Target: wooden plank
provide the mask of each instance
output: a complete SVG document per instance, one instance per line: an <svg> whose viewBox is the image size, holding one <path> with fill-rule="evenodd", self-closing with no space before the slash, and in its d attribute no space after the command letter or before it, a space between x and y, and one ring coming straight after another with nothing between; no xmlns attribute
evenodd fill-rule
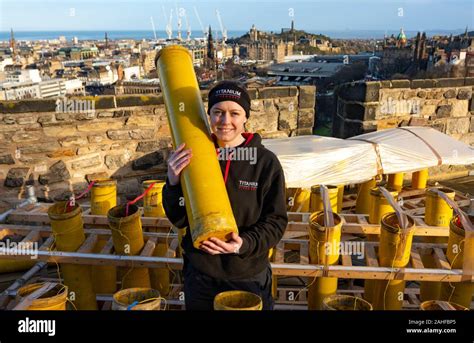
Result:
<svg viewBox="0 0 474 343"><path fill-rule="evenodd" d="M113 242L113 238L111 237L110 237L105 245L102 249L100 253L101 254L111 254L114 248Z"/></svg>
<svg viewBox="0 0 474 343"><path fill-rule="evenodd" d="M88 253L92 252L94 248L98 241L98 235L93 233L88 236L81 246L77 251L79 253Z"/></svg>
<svg viewBox="0 0 474 343"><path fill-rule="evenodd" d="M417 248L412 248L410 256L411 264L413 268L419 269L423 269L424 267L421 257Z"/></svg>
<svg viewBox="0 0 474 343"><path fill-rule="evenodd" d="M274 261L278 263L283 263L284 261L284 242L282 241L280 241L276 247Z"/></svg>
<svg viewBox="0 0 474 343"><path fill-rule="evenodd" d="M152 256L155 249L157 243L157 239L154 237L152 237L148 239L140 255L141 256L148 257Z"/></svg>
<svg viewBox="0 0 474 343"><path fill-rule="evenodd" d="M18 304L12 309L14 310L27 310L34 300L39 298L46 293L52 289L57 286L57 283L46 282L43 286L36 290L32 293L27 295L27 296L22 298Z"/></svg>
<svg viewBox="0 0 474 343"><path fill-rule="evenodd" d="M347 254L342 254L341 257L342 261L342 265L347 266L352 266L352 260L351 255Z"/></svg>
<svg viewBox="0 0 474 343"><path fill-rule="evenodd" d="M37 242L40 238L41 237L39 232L35 231L32 231L26 235L21 242L22 243L30 243Z"/></svg>
<svg viewBox="0 0 474 343"><path fill-rule="evenodd" d="M39 250L42 251L46 251L50 250L55 241L55 237L52 235L48 237L44 243L40 246Z"/></svg>
<svg viewBox="0 0 474 343"><path fill-rule="evenodd" d="M434 254L433 254L436 266L441 269L451 269L450 263L448 262L444 253L442 249L438 248L434 248Z"/></svg>
<svg viewBox="0 0 474 343"><path fill-rule="evenodd" d="M305 264L309 264L309 242L305 242L305 243L300 245L300 264L307 265Z"/></svg>
<svg viewBox="0 0 474 343"><path fill-rule="evenodd" d="M374 267L378 267L378 260L375 252L374 245L369 244L365 244L364 246L365 250L366 262L367 266Z"/></svg>

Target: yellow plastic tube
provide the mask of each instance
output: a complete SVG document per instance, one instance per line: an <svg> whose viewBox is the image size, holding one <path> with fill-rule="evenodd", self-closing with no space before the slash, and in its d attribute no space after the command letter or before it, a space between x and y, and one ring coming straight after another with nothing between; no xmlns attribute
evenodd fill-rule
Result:
<svg viewBox="0 0 474 343"><path fill-rule="evenodd" d="M106 215L111 208L117 206L117 199L116 180L108 179L101 180L95 180L91 192L91 215ZM111 294L115 293L117 286L117 268L114 266L92 266L92 276L94 289L97 294ZM98 241L93 250L94 253L100 253L107 243L107 239L103 237L99 237Z"/></svg>
<svg viewBox="0 0 474 343"><path fill-rule="evenodd" d="M337 210L336 213L341 213L343 204L344 189L345 185L343 184L341 184L337 186L338 190Z"/></svg>
<svg viewBox="0 0 474 343"><path fill-rule="evenodd" d="M376 187L376 183L375 179L371 179L371 180L359 184L358 188L358 192L356 202L356 206L355 210L357 214L369 214L369 211L371 207L371 201L372 199L370 193L371 189L375 188Z"/></svg>
<svg viewBox="0 0 474 343"><path fill-rule="evenodd" d="M128 288L117 292L113 296L112 310L125 310L123 311L132 310L146 310L150 311L156 310L160 310L161 306L161 301L162 299L158 290L147 288Z"/></svg>
<svg viewBox="0 0 474 343"><path fill-rule="evenodd" d="M382 267L401 268L406 267L409 261L410 257L413 235L415 225L412 217L408 216L409 226L410 230L406 235L402 235L397 215L393 212L382 216L381 231L379 249L379 265ZM376 280L374 284L374 293L372 303L375 310L399 310L402 308L405 285L405 280Z"/></svg>
<svg viewBox="0 0 474 343"><path fill-rule="evenodd" d="M311 264L326 265L333 265L338 263L339 257L339 248L341 236L342 221L340 216L333 212L334 223L334 227L324 227L324 212L316 212L311 214L309 220L310 224L309 257ZM335 294L337 290L337 285L338 279L333 277L319 277L315 280L310 279L310 284L308 292L308 310L319 310L323 308L323 300L328 296Z"/></svg>
<svg viewBox="0 0 474 343"><path fill-rule="evenodd" d="M187 168L184 169L181 175L181 180L193 243L196 248L200 248L201 242L211 237L216 237L224 241L228 240L232 232L239 233L227 193L213 142L212 142L206 113L194 69L191 55L187 49L181 46L174 45L163 48L157 55L156 64L173 141L175 148L184 142L187 148L192 148L193 158Z"/></svg>
<svg viewBox="0 0 474 343"><path fill-rule="evenodd" d="M148 180L143 182L142 186L144 191L152 184L154 183L154 185L146 195L143 199L144 205L143 209L145 217L158 217L165 218L166 216L162 203L162 190L166 182L159 180Z"/></svg>
<svg viewBox="0 0 474 343"><path fill-rule="evenodd" d="M311 189L310 212L314 213L315 212L323 211L323 204L322 197L320 191L320 185L315 185L311 187ZM327 185L328 193L332 211L337 214L338 208L338 198L339 190L337 186Z"/></svg>
<svg viewBox="0 0 474 343"><path fill-rule="evenodd" d="M412 180L411 185L412 189L425 189L427 184L428 178L429 176L428 169L425 169L412 173Z"/></svg>
<svg viewBox="0 0 474 343"><path fill-rule="evenodd" d="M109 210L108 215L109 226L112 231L112 236L116 254L121 255L138 255L141 251L144 245L144 241L141 222L140 209L135 205L130 205L128 216L125 214L126 205L117 206ZM138 268L133 266L129 268L125 266L122 272L122 289L138 287L141 288L150 288L150 280L148 268Z"/></svg>
<svg viewBox="0 0 474 343"><path fill-rule="evenodd" d="M434 190L437 188L431 188L426 190L425 207L425 224L432 226L440 226L445 227L449 231L448 227L453 215L453 210ZM426 281L420 283L420 301L439 300L442 282L430 282ZM427 268L437 268L435 260L432 254L421 254L422 261L426 269ZM447 243L447 237L422 237L421 241L425 243ZM450 199L454 200L455 196L455 191L446 187L438 189L447 195Z"/></svg>
<svg viewBox="0 0 474 343"><path fill-rule="evenodd" d="M31 304L28 306L27 310L34 310L65 311L67 302L68 290L67 286L62 285L58 284L58 285L50 290L39 298L33 300ZM34 284L29 284L22 287L18 290L16 299L17 298L19 302L23 298L34 292L44 285L41 283L32 283Z"/></svg>
<svg viewBox="0 0 474 343"><path fill-rule="evenodd" d="M77 203L70 210L65 200L54 204L48 210L52 230L55 237L55 243L57 250L65 252L75 252L83 244L85 237L83 227L82 210ZM93 288L92 279L91 267L87 265L61 264L60 267L61 273L64 279L64 283L68 288L70 300L78 310L97 310L96 295Z"/></svg>
<svg viewBox="0 0 474 343"><path fill-rule="evenodd" d="M460 223L458 227L457 220L458 216L457 215L452 218L450 225L450 231L446 253L447 259L451 266L451 269L462 269L464 260L466 258L473 260L474 256L466 256L465 245L465 238L466 234L464 229ZM443 282L441 288L440 300L442 300L456 303L465 307L470 308L472 299L474 292L474 283L467 281L460 282ZM468 216L472 223L474 223L474 216Z"/></svg>
<svg viewBox="0 0 474 343"><path fill-rule="evenodd" d="M292 188L294 189L289 189L289 193L293 193L292 196L292 204L293 204L290 208L289 212L309 212L310 200L311 193L310 190L302 188Z"/></svg>
<svg viewBox="0 0 474 343"><path fill-rule="evenodd" d="M332 295L327 297L323 301L323 309L325 310L348 311L346 310L352 311L350 310L357 311L369 311L373 310L372 305L368 302L361 298L347 295Z"/></svg>
<svg viewBox="0 0 474 343"><path fill-rule="evenodd" d="M259 296L253 293L242 291L236 290L238 291L228 291L220 293L214 298L214 310L221 311L240 311L242 310L247 311L251 310L256 311L262 310L263 305L262 300Z"/></svg>
<svg viewBox="0 0 474 343"><path fill-rule="evenodd" d="M388 185L387 183L388 188L391 188L397 191L397 192L401 192L403 187L403 182L404 174L402 171L401 173L389 174L388 177Z"/></svg>
<svg viewBox="0 0 474 343"><path fill-rule="evenodd" d="M371 206L369 212L369 218L368 220L370 224L381 224L381 218L386 214L394 211L393 207L390 204L379 189L378 187L375 188L371 189L370 194L372 199L371 202ZM393 189L388 188L388 190L392 196L396 199L399 193Z"/></svg>

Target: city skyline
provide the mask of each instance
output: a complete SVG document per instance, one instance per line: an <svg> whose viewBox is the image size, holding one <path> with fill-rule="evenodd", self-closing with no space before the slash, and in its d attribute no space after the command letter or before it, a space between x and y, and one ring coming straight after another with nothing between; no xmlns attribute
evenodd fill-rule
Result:
<svg viewBox="0 0 474 343"><path fill-rule="evenodd" d="M201 26L194 10L196 8L204 28L210 25L215 29L221 28L214 10L219 10L225 28L229 31L247 30L253 23L261 30L278 32L282 27L289 27L292 19L296 28L314 32L318 31L379 30L396 30L402 27L408 31L463 30L466 26L470 28L474 26L474 4L470 1L460 0L448 1L442 0L386 1L360 0L356 2L347 0L327 1L264 1L255 2L244 0L238 2L196 1L163 1L159 2L143 0L137 2L104 0L98 1L85 0L80 2L49 0L44 1L24 0L17 1L7 0L0 0L0 31L9 31L11 27L16 31L64 31L127 30L131 31L152 30L150 17L153 16L154 24L157 31L163 31L167 23L163 10L164 6L168 21L170 10L173 10L172 30L177 31L176 8L181 15L182 24L181 31L186 31L186 17L193 32L201 32Z"/></svg>

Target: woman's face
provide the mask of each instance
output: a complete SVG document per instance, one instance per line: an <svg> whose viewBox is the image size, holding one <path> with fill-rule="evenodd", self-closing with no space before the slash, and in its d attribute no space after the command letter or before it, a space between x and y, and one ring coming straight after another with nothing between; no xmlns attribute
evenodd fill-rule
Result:
<svg viewBox="0 0 474 343"><path fill-rule="evenodd" d="M234 146L234 143L239 142L242 138L241 133L245 132L244 124L247 120L245 111L238 103L231 101L223 101L213 105L210 111L210 118L211 128L213 132L222 145Z"/></svg>

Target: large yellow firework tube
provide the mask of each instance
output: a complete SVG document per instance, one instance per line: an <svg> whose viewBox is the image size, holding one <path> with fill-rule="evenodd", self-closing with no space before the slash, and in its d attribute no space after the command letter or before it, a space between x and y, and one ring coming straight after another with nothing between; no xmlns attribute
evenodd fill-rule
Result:
<svg viewBox="0 0 474 343"><path fill-rule="evenodd" d="M71 207L68 206L66 201L61 201L56 203L48 209L48 215L51 222L51 226L55 239L55 243L57 250L65 252L74 252L78 250L83 243L85 239L83 227L82 210L77 203ZM92 282L91 267L87 265L61 264L61 273L64 279L64 284L69 288L69 297L71 301L78 310L97 310L96 296L93 287Z"/></svg>
<svg viewBox="0 0 474 343"><path fill-rule="evenodd" d="M472 271L467 269L471 267L466 262L472 262L474 259L474 251L468 247L472 243L472 239L469 235L469 233L459 221L459 216L457 215L452 218L450 225L450 231L446 255L447 259L451 265L451 269L463 269L463 273L469 276L472 275ZM441 287L440 300L443 300L451 302L470 308L472 299L474 292L474 284L470 279L469 281L455 282L443 282ZM469 216L469 220L474 224L474 216Z"/></svg>
<svg viewBox="0 0 474 343"><path fill-rule="evenodd" d="M117 184L116 180L108 179L102 180L95 180L91 192L91 215L107 215L108 211L117 204L117 192L116 188ZM116 266L92 266L92 276L94 289L96 293L103 294L112 294L116 292L117 270ZM99 237L98 241L93 250L94 253L100 253L107 243L107 238Z"/></svg>
<svg viewBox="0 0 474 343"><path fill-rule="evenodd" d="M108 218L109 226L112 231L112 235L115 251L118 255L139 255L144 245L144 241L142 229L140 209L135 205L130 205L128 215L126 212L126 206L116 206L108 211ZM133 266L130 268L124 267L122 279L122 289L137 287L150 288L150 280L148 268L138 268Z"/></svg>
<svg viewBox="0 0 474 343"><path fill-rule="evenodd" d="M339 249L341 236L342 220L340 216L335 213L332 213L334 220L334 227L325 227L324 220L324 212L317 212L311 214L309 219L310 225L309 256L311 264L326 265L334 265L338 263L339 257ZM315 280L310 279L310 284L308 292L308 310L319 310L323 309L323 300L328 296L335 294L337 290L337 285L338 279L333 277L319 277Z"/></svg>
<svg viewBox="0 0 474 343"><path fill-rule="evenodd" d="M162 203L162 190L165 184L165 181L155 180L148 180L143 182L143 191L146 191L151 184L154 184L148 193L143 197L144 206L143 208L145 217L166 217L166 215ZM162 296L168 296L170 285L170 274L168 268L150 268L149 272L150 274L150 279L152 288L158 290ZM157 243L152 256L161 257L167 257L168 247L166 242L161 243ZM149 228L149 232L156 232L169 233L169 229L157 228Z"/></svg>
<svg viewBox="0 0 474 343"><path fill-rule="evenodd" d="M406 267L409 261L415 224L412 217L407 216L408 222L408 227L405 231L401 227L396 213L392 212L384 215L382 218L379 248L379 263L381 267L402 268ZM372 304L375 310L401 310L403 303L403 298L405 286L405 280L376 280L374 286L374 292L372 300Z"/></svg>
<svg viewBox="0 0 474 343"><path fill-rule="evenodd" d="M453 210L439 194L434 190L438 190L442 192L451 199L454 200L455 196L455 191L451 189L443 187L444 188L431 188L426 190L425 211L425 223L430 226L439 226L446 227L446 231L453 215ZM421 301L438 300L439 298L442 282L431 282L425 281L420 283L420 297ZM432 254L421 254L422 262L426 268L437 268L435 260ZM422 237L421 241L425 243L447 243L447 237Z"/></svg>
<svg viewBox="0 0 474 343"><path fill-rule="evenodd" d="M173 45L160 50L157 57L156 64L173 141L175 148L184 142L187 148L192 148L193 158L190 164L182 171L181 180L189 223L194 246L198 249L202 242L213 236L225 241L229 239L232 232L239 233L233 214L216 154L216 150L212 141L206 113L193 67L192 59L188 50L183 47Z"/></svg>

